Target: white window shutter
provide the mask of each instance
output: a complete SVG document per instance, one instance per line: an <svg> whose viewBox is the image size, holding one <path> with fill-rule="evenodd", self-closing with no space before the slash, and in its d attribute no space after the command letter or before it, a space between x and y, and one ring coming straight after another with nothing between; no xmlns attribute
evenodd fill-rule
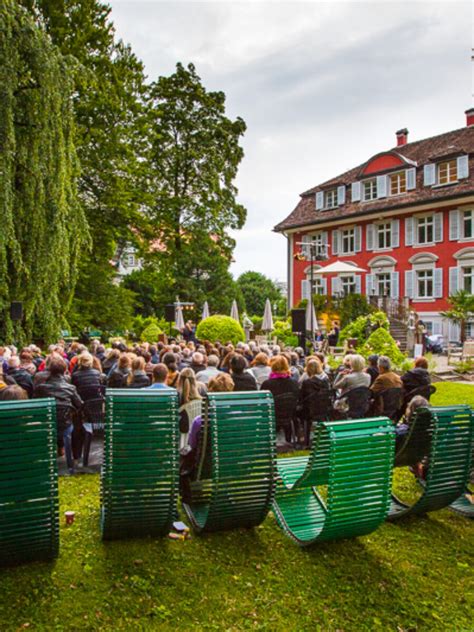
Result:
<svg viewBox="0 0 474 632"><path fill-rule="evenodd" d="M427 186L431 186L435 184L436 180L436 165L433 163L429 164L424 165L424 185Z"/></svg>
<svg viewBox="0 0 474 632"><path fill-rule="evenodd" d="M355 290L357 294L361 294L362 292L362 279L361 275L354 275L355 285Z"/></svg>
<svg viewBox="0 0 474 632"><path fill-rule="evenodd" d="M376 183L377 181L377 197L379 198L383 198L387 196L387 176L385 175L380 175L382 176L377 176Z"/></svg>
<svg viewBox="0 0 474 632"><path fill-rule="evenodd" d="M326 295L328 294L327 287L327 279L328 278L324 277L321 280L321 285L323 289L323 294Z"/></svg>
<svg viewBox="0 0 474 632"><path fill-rule="evenodd" d="M432 331L434 335L442 334L442 323L439 321L433 321L433 327Z"/></svg>
<svg viewBox="0 0 474 632"><path fill-rule="evenodd" d="M443 268L435 268L434 271L434 298L443 298Z"/></svg>
<svg viewBox="0 0 474 632"><path fill-rule="evenodd" d="M337 255L339 254L340 244L340 231L338 230L333 230L332 233L332 255Z"/></svg>
<svg viewBox="0 0 474 632"><path fill-rule="evenodd" d="M370 251L374 250L374 238L375 228L374 224L368 224L366 228L366 251Z"/></svg>
<svg viewBox="0 0 474 632"><path fill-rule="evenodd" d="M316 193L316 210L320 210L323 209L324 205L324 192L320 191Z"/></svg>
<svg viewBox="0 0 474 632"><path fill-rule="evenodd" d="M459 284L460 277L460 273L459 275L460 269L456 266L449 268L449 295L451 296L455 294L460 288L460 282Z"/></svg>
<svg viewBox="0 0 474 632"><path fill-rule="evenodd" d="M411 270L407 270L405 273L405 296L409 298L414 298L415 290L415 271Z"/></svg>
<svg viewBox="0 0 474 632"><path fill-rule="evenodd" d="M416 168L411 168L406 170L406 189L408 190L412 190L416 188Z"/></svg>
<svg viewBox="0 0 474 632"><path fill-rule="evenodd" d="M339 277L336 276L331 279L331 295L335 295L341 292L341 281Z"/></svg>
<svg viewBox="0 0 474 632"><path fill-rule="evenodd" d="M301 246L302 253L307 260L310 260L311 255L311 251L310 246L311 240L310 236L306 234L302 236L302 248Z"/></svg>
<svg viewBox="0 0 474 632"><path fill-rule="evenodd" d="M374 293L374 284L375 276L372 274L366 274L366 296L372 296Z"/></svg>
<svg viewBox="0 0 474 632"><path fill-rule="evenodd" d="M448 329L449 335L449 342L458 342L460 339L460 328L459 324L449 321Z"/></svg>
<svg viewBox="0 0 474 632"><path fill-rule="evenodd" d="M353 182L351 186L351 194L352 202L359 201L360 201L361 197L361 183L359 182Z"/></svg>
<svg viewBox="0 0 474 632"><path fill-rule="evenodd" d="M410 217L405 219L405 246L413 246L414 244L415 219L416 218Z"/></svg>
<svg viewBox="0 0 474 632"><path fill-rule="evenodd" d="M453 210L449 212L449 241L457 241L460 237L460 214L459 210Z"/></svg>
<svg viewBox="0 0 474 632"><path fill-rule="evenodd" d="M444 241L443 240L443 213L435 213L434 216L434 240L436 243Z"/></svg>
<svg viewBox="0 0 474 632"><path fill-rule="evenodd" d="M396 272L391 272L391 283L390 292L391 298L397 299L399 296L399 272L395 271Z"/></svg>
<svg viewBox="0 0 474 632"><path fill-rule="evenodd" d="M329 245L328 244L328 238L329 236L328 231L321 231L321 243L325 246ZM325 252L323 253L327 254L327 248L325 248L324 250Z"/></svg>
<svg viewBox="0 0 474 632"><path fill-rule="evenodd" d="M310 281L306 280L302 280L301 285L301 300L310 298Z"/></svg>
<svg viewBox="0 0 474 632"><path fill-rule="evenodd" d="M355 252L360 252L362 249L362 231L361 226L356 226L355 229L355 235L354 233L355 239L354 238L355 245Z"/></svg>
<svg viewBox="0 0 474 632"><path fill-rule="evenodd" d="M469 174L469 159L468 155L462 155L457 158L457 174L458 180L468 178Z"/></svg>
<svg viewBox="0 0 474 632"><path fill-rule="evenodd" d="M400 221L401 220L395 219L391 221L391 244L392 248L396 248L399 247Z"/></svg>
<svg viewBox="0 0 474 632"><path fill-rule="evenodd" d="M346 189L345 185L342 185L337 188L337 199L338 205L344 205L345 203Z"/></svg>

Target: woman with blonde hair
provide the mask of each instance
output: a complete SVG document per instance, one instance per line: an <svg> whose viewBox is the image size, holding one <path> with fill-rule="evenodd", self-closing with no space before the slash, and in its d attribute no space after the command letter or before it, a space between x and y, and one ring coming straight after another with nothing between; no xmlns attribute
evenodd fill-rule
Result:
<svg viewBox="0 0 474 632"><path fill-rule="evenodd" d="M131 365L131 371L127 378L127 388L144 388L150 386L151 381L145 371L145 358L138 356L133 359Z"/></svg>
<svg viewBox="0 0 474 632"><path fill-rule="evenodd" d="M269 363L268 356L262 352L258 352L251 364L251 368L247 371L253 375L257 382L258 387L261 388L262 383L269 378L271 372L271 368Z"/></svg>
<svg viewBox="0 0 474 632"><path fill-rule="evenodd" d="M179 375L177 385L177 390L179 395L180 407L179 409L180 417L179 427L180 431L180 449L181 453L186 451L188 443L188 435L192 421L201 414L202 404L202 398L199 392L195 374L191 368L184 368Z"/></svg>
<svg viewBox="0 0 474 632"><path fill-rule="evenodd" d="M340 390L342 395L343 395L350 390L361 387L369 387L370 385L371 379L369 374L365 372L365 360L360 354L354 354L349 356L348 364L351 366L341 371L334 381L334 388Z"/></svg>

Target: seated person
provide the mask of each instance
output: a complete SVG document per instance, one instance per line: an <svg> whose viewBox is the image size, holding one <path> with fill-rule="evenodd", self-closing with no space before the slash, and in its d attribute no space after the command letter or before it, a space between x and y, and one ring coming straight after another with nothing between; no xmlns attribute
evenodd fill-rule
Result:
<svg viewBox="0 0 474 632"><path fill-rule="evenodd" d="M379 371L379 375L375 380L370 388L375 395L392 388L402 388L402 382L399 376L391 370L391 360L386 356L380 356L377 363L377 367Z"/></svg>
<svg viewBox="0 0 474 632"><path fill-rule="evenodd" d="M331 391L329 379L323 370L323 367L319 359L313 358L306 366L307 379L302 382L299 397L299 406L301 413L301 418L305 425L307 437L303 437L307 443L313 422L325 420L329 419L331 404Z"/></svg>
<svg viewBox="0 0 474 632"><path fill-rule="evenodd" d="M169 390L173 388L169 386L166 383L168 376L168 367L163 363L158 363L153 366L152 374L152 378L153 382L150 386L146 387L147 390L152 389L165 389Z"/></svg>
<svg viewBox="0 0 474 632"><path fill-rule="evenodd" d="M193 421L188 436L187 449L182 451L180 459L180 491L183 502L189 502L191 499L191 492L190 483L195 472L198 451L199 437L203 422L202 415L198 415ZM232 392L234 389L234 383L229 374L221 372L218 375L211 377L208 383L208 392Z"/></svg>
<svg viewBox="0 0 474 632"><path fill-rule="evenodd" d="M408 433L411 423L418 408L425 407L429 407L429 403L423 396L414 396L407 405L403 419L395 426L396 440L396 452L401 447L404 438Z"/></svg>
<svg viewBox="0 0 474 632"><path fill-rule="evenodd" d="M248 364L244 356L235 353L230 360L230 371L232 379L234 383L234 391L254 391L258 390L257 382L253 374L246 371Z"/></svg>
<svg viewBox="0 0 474 632"><path fill-rule="evenodd" d="M27 400L28 396L27 392L19 385L10 385L0 390L0 401L15 400Z"/></svg>
<svg viewBox="0 0 474 632"><path fill-rule="evenodd" d="M370 376L364 371L365 367L365 359L360 355L356 354L345 356L344 363L345 368L339 372L334 382L334 388L340 390L342 395L353 389L361 387L369 387L370 383Z"/></svg>
<svg viewBox="0 0 474 632"><path fill-rule="evenodd" d="M406 372L401 378L405 394L407 394L418 388L425 386L429 386L431 383L431 377L428 368L428 362L426 358L422 356L415 358L414 368Z"/></svg>
<svg viewBox="0 0 474 632"><path fill-rule="evenodd" d="M379 357L377 354L373 354L368 357L368 366L366 370L366 372L370 375L371 379L371 382L370 384L371 386L379 375L378 365L377 367Z"/></svg>

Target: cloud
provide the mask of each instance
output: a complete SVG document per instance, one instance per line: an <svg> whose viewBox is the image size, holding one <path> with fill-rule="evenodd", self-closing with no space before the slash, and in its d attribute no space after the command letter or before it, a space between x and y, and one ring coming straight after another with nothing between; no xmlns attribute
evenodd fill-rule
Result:
<svg viewBox="0 0 474 632"><path fill-rule="evenodd" d="M299 193L362 162L374 154L395 144L395 130L407 126L411 141L463 126L465 109L471 105L471 6L469 2L295 2L170 2L113 0L110 4L118 35L129 42L144 62L149 79L173 72L176 61L194 62L206 88L225 91L229 116L242 116L249 126L243 142L245 153L237 181L240 201L249 209L246 228L233 236L238 240L232 270L237 274L252 268L283 280L286 276L286 239L271 232L274 225L289 214L297 203Z"/></svg>

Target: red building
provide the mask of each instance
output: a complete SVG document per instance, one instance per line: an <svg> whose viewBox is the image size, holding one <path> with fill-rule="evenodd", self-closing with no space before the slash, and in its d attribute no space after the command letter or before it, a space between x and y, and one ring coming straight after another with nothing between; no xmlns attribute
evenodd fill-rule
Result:
<svg viewBox="0 0 474 632"><path fill-rule="evenodd" d="M304 245L312 241L316 246L314 250L329 256L324 262L313 262L314 270L337 260L345 261L366 269L366 273L339 275L326 278L315 276L313 292L323 294L360 293L370 296L388 296L395 300L405 297L411 307L425 323L430 332L444 334L446 340L456 340L459 335L457 328L443 319L439 312L448 308L447 297L460 289L474 292L474 108L466 111L467 127L415 142L408 143L408 129L396 132L397 146L370 157L366 162L301 194L301 199L290 215L273 229L285 235L288 242L288 294L290 306L310 296L311 264L294 258L296 254L310 250Z"/></svg>

